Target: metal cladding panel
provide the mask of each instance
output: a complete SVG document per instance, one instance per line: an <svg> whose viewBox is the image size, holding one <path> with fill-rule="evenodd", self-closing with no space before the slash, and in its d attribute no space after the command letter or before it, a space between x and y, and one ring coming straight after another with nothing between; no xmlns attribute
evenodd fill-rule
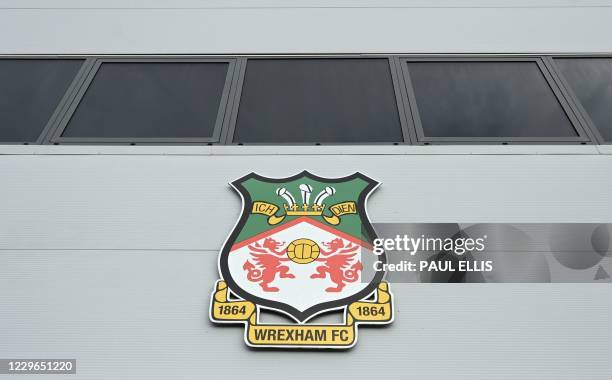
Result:
<svg viewBox="0 0 612 380"><path fill-rule="evenodd" d="M383 183L370 198L368 209L373 222L605 222L612 214L612 155L597 154L573 155L92 155L0 155L0 311L0 357L77 357L77 379L278 378L290 373L292 378L305 379L351 376L356 379L388 378L527 379L607 379L612 368L609 358L612 310L606 284L508 284L493 286L474 284L394 284L396 321L386 329L361 329L359 345L346 353L280 351L264 353L247 348L242 341L243 328L218 328L208 321L209 298L217 273L217 252L240 212L240 200L227 183L253 170L268 176L287 176L305 169L324 176L341 176L358 170Z"/></svg>
<svg viewBox="0 0 612 380"><path fill-rule="evenodd" d="M0 35L7 36L0 45L0 54L171 54L364 53L505 53L590 52L610 52L609 37L612 33L612 9L607 1L580 1L550 0L528 1L499 0L495 1L473 0L450 1L396 0L374 1L370 0L298 1L259 0L207 1L186 0L172 1L89 1L63 0L52 3L32 0L5 0L0 2Z"/></svg>
<svg viewBox="0 0 612 380"><path fill-rule="evenodd" d="M0 249L159 249L218 250L240 213L240 199L227 183L252 171L271 177L286 177L306 169L321 176L338 177L360 171L383 184L369 199L369 212L373 222L607 222L612 214L612 178L605 174L612 171L612 155L415 155L411 156L353 155L321 156L314 155L208 156L144 156L51 155L47 156L0 156L2 183L0 187Z"/></svg>
<svg viewBox="0 0 612 380"><path fill-rule="evenodd" d="M268 176L287 176L306 169L323 176L340 176L358 170L383 183L370 199L368 209L373 222L609 222L612 214L612 155L551 154L493 155L448 154L438 155L383 155L394 147L381 147L381 153L322 155L268 154L254 155L163 155L31 154L0 156L0 357L77 357L77 379L272 378L318 379L351 377L357 379L609 379L612 308L607 284L394 284L396 321L385 329L362 329L358 346L345 353L279 351L264 353L247 348L242 342L243 328L217 328L208 321L208 301L217 275L217 253L240 212L240 200L226 184L252 170ZM382 53L610 53L612 9L607 1L518 0L300 1L193 0L165 1L62 1L0 0L0 20L1 54L267 54ZM48 147L18 147L24 150L44 150Z"/></svg>
<svg viewBox="0 0 612 380"><path fill-rule="evenodd" d="M207 311L210 294L215 278L216 251L96 251L64 250L60 251L14 251L0 253L0 288L0 357L34 357L51 356L77 358L77 375L63 377L56 375L43 378L90 379L285 379L373 379L548 379L553 380L608 379L612 365L609 359L612 331L609 327L612 311L607 284L393 284L396 321L386 328L361 328L358 346L347 352L277 351L263 352L247 348L243 343L243 327L226 328L215 326L208 320ZM0 376L9 380L15 376Z"/></svg>

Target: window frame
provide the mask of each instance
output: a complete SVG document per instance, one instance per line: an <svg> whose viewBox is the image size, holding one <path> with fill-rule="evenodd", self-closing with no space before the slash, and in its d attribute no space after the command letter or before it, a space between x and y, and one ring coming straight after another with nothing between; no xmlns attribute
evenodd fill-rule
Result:
<svg viewBox="0 0 612 380"><path fill-rule="evenodd" d="M161 54L141 55L18 55L11 54L0 55L0 59L65 60L83 60L81 66L35 141L11 142L0 142L3 145L51 144L116 145L240 145L241 143L231 141L235 130L242 89L246 72L246 66L249 59L343 59L380 58L388 59L403 138L401 142L321 143L242 143L249 145L311 146L316 145L362 146L417 145L475 145L516 144L523 145L590 144L611 145L612 141L605 140L577 97L555 61L560 58L612 58L610 53L593 54L577 53L543 54L288 54L210 55L165 55ZM406 63L411 62L447 62L470 61L475 62L498 61L525 61L536 62L540 71L578 134L575 138L548 138L450 137L425 137L416 105L416 99ZM170 63L193 62L228 62L228 71L212 138L96 138L60 137L100 67L103 62L165 62Z"/></svg>
<svg viewBox="0 0 612 380"><path fill-rule="evenodd" d="M0 60L32 60L36 61L45 60L53 60L62 61L69 60L82 61L80 66L66 90L59 100L55 108L44 125L41 129L39 135L36 140L30 141L0 141L0 145L44 145L47 141L47 137L54 127L58 119L62 117L66 103L69 99L71 94L79 84L83 75L85 75L88 70L88 64L89 58L80 56L30 56L8 55L0 56Z"/></svg>
<svg viewBox="0 0 612 380"><path fill-rule="evenodd" d="M546 56L545 60L548 64L553 72L558 76L561 87L570 101L570 104L575 108L575 112L592 135L592 139L596 144L605 145L612 145L612 139L608 141L603 136L578 97L559 66L557 64L555 60L558 59L570 59L574 58L579 59L612 59L612 55L568 55L556 55Z"/></svg>
<svg viewBox="0 0 612 380"><path fill-rule="evenodd" d="M566 144L570 143L583 144L593 144L593 137L589 135L588 130L580 120L564 94L558 80L546 64L543 56L528 55L524 56L504 56L496 55L492 56L478 55L452 56L417 56L403 55L398 57L402 77L409 104L410 115L415 134L415 145L445 144L456 145L473 144L477 145L484 144L509 144L516 143L525 145L534 144ZM546 82L568 118L570 123L577 133L577 137L441 137L427 137L424 131L419 112L414 89L408 67L408 62L531 62L536 63Z"/></svg>
<svg viewBox="0 0 612 380"><path fill-rule="evenodd" d="M412 134L412 126L408 117L407 104L401 92L401 77L396 63L395 56L371 54L365 55L353 54L331 55L314 54L312 55L292 55L248 56L241 57L239 63L235 96L232 107L229 111L229 122L221 141L219 143L223 145L274 146L313 146L317 145L326 146L361 146L365 145L378 146L409 145L413 143ZM367 141L356 143L343 142L325 143L310 142L288 143L257 143L232 141L235 133L242 92L245 82L246 71L249 60L273 60L275 59L283 60L326 59L386 59L388 62L400 125L402 140L395 142L367 142Z"/></svg>
<svg viewBox="0 0 612 380"><path fill-rule="evenodd" d="M231 93L234 89L232 85L237 58L232 57L200 58L160 57L123 57L119 58L93 57L90 61L90 67L87 73L81 77L76 89L69 95L68 103L61 118L57 122L49 136L49 143L56 144L116 144L125 145L148 144L159 145L186 144L219 143L226 120L225 115ZM126 137L62 137L62 135L101 67L104 63L228 63L228 68L212 135L211 137L136 137L132 138Z"/></svg>

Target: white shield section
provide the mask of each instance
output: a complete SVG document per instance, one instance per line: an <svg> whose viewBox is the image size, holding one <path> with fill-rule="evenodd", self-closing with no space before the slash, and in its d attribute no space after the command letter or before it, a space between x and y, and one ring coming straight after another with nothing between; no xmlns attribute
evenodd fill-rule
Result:
<svg viewBox="0 0 612 380"><path fill-rule="evenodd" d="M356 239L352 241L332 233L333 229L327 230L306 222L302 222L271 234L252 243L235 249L230 252L228 258L228 267L232 277L238 286L247 292L258 297L287 304L300 311L304 311L309 308L320 303L339 300L356 294L366 288L373 278L362 279L363 272L373 276L373 270L355 271L355 266L364 262L363 255L374 255L370 249L363 247ZM286 248L291 242L301 238L310 239L319 245L321 252L317 260L306 264L301 264L291 261L286 254ZM271 238L280 243L278 249L282 254L275 254L266 249L269 253L254 252L252 248L256 242L261 246L266 238ZM256 255L272 255L261 261L269 261L288 267L287 274L294 277L281 278L279 271L272 266L267 267L258 262ZM342 249L326 256L323 251L331 251L324 243L328 243L335 239L341 239L344 247L351 246L355 248L347 253L341 253ZM247 261L255 266L252 270L257 272L259 279L255 280L253 275L249 280L248 271L244 266ZM310 277L318 273L317 267L326 267L331 270L322 269L318 279ZM267 275L267 280L274 278L262 287L262 277ZM276 290L263 290L266 285ZM347 277L351 279L346 281L341 280ZM353 273L347 272L353 268ZM354 253L353 257L347 258Z"/></svg>

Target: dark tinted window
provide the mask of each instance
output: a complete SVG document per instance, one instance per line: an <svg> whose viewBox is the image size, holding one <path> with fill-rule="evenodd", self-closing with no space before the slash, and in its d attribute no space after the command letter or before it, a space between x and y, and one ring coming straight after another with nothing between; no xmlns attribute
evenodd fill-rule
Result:
<svg viewBox="0 0 612 380"><path fill-rule="evenodd" d="M415 93L419 114L426 137L574 137L577 133L535 62L409 62L408 66Z"/></svg>
<svg viewBox="0 0 612 380"><path fill-rule="evenodd" d="M572 58L568 59L557 59L556 61L573 90L576 95L606 141L612 141L612 59L599 58L589 59Z"/></svg>
<svg viewBox="0 0 612 380"><path fill-rule="evenodd" d="M132 63L108 62L102 64L63 133L63 137L120 138L169 138L212 137L228 69L228 63L201 63L195 62L167 63L145 62Z"/></svg>
<svg viewBox="0 0 612 380"><path fill-rule="evenodd" d="M254 59L248 61L234 137L234 142L273 143L290 143L313 142L331 143L338 142L399 142L403 140L388 60L384 59L295 59L261 60Z"/></svg>
<svg viewBox="0 0 612 380"><path fill-rule="evenodd" d="M82 60L45 60L7 59L0 61L0 141L9 142L31 142L36 141L74 78L82 63Z"/></svg>

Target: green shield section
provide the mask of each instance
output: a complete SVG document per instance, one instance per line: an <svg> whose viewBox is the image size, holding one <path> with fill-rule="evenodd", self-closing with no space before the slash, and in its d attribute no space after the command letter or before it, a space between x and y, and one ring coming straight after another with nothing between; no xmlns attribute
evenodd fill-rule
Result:
<svg viewBox="0 0 612 380"><path fill-rule="evenodd" d="M252 202L259 201L276 205L279 209L277 216L285 213L284 205L286 201L275 193L277 189L283 187L292 194L298 205L302 205L301 192L299 188L300 184L306 184L312 186L313 190L309 200L312 205L317 194L328 186L336 190L335 194L328 196L324 202L325 206L324 215L332 215L328 207L343 202L356 202L358 213L341 215L341 222L337 225L333 226L326 222L322 216L306 216L323 224L367 242L371 241L362 225L366 221L362 219L362 211L365 206L359 203L366 201L363 192L373 184L363 178L357 177L336 182L332 180L321 181L304 176L285 182L266 182L265 179L251 178L234 182L238 190L249 195L245 199L245 211L249 213L248 217L245 222L234 243L238 243L251 237L260 234L304 216L292 216L288 215L278 224L272 226L268 223L266 215L256 214L251 214Z"/></svg>

